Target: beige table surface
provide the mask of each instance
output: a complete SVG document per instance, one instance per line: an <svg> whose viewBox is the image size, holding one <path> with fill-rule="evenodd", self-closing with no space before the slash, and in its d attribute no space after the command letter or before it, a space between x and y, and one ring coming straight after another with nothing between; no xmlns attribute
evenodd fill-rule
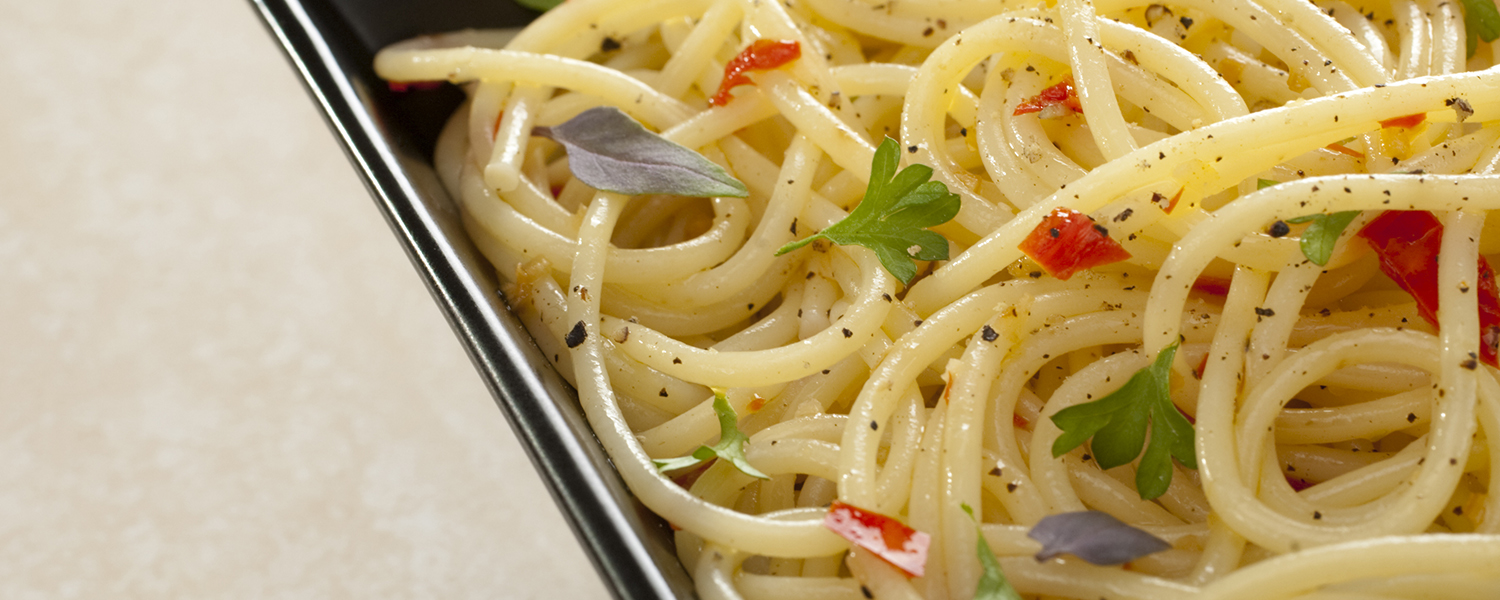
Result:
<svg viewBox="0 0 1500 600"><path fill-rule="evenodd" d="M286 62L244 0L113 2L0 0L0 206L0 598L589 598L604 591L469 362Z"/></svg>

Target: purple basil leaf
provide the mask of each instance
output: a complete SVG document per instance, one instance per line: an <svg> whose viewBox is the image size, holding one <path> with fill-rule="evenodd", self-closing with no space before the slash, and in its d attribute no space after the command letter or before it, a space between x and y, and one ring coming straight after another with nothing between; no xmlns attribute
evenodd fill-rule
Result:
<svg viewBox="0 0 1500 600"><path fill-rule="evenodd" d="M1113 565L1122 564L1150 554L1171 548L1171 544L1144 531L1130 526L1106 513L1095 511L1085 511L1051 515L1042 519L1028 532L1028 536L1042 543L1043 549L1034 556L1039 563L1062 554L1072 554L1094 565Z"/></svg>
<svg viewBox="0 0 1500 600"><path fill-rule="evenodd" d="M666 194L693 197L729 196L747 197L748 189L723 169L700 154L649 131L629 116L614 107L596 107L583 112L566 122L555 126L533 128L533 134L558 142L566 148L572 173L580 180L596 189L629 195Z"/></svg>

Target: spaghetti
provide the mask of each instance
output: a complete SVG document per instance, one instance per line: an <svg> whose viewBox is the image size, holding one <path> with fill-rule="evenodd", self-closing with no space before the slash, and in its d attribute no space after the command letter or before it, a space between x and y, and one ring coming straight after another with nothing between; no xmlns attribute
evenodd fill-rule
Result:
<svg viewBox="0 0 1500 600"><path fill-rule="evenodd" d="M1114 0L1064 0L1034 6L1003 0L795 0L570 0L501 46L485 32L423 38L382 51L375 68L391 82L455 81L470 94L441 137L435 160L475 242L506 280L506 299L578 393L589 420L632 492L677 529L677 550L703 598L971 598L987 568L976 552L982 535L1008 581L1026 598L1492 598L1500 589L1500 500L1492 471L1500 462L1500 389L1492 351L1500 342L1489 257L1500 247L1500 45L1472 39L1492 5L1421 0L1180 0L1166 5ZM748 187L748 197L625 196L597 190L574 178L558 145L531 132L608 105L723 167ZM872 249L819 242L779 256L777 249L840 222L864 196L881 139L894 138L903 164L924 164L962 203L955 219L932 228L949 242L951 259L923 262L909 287L890 274ZM1151 456L1166 415L1130 431L1152 437L1143 457L1102 469L1103 438L1059 450L1061 411L1104 399L1170 349L1160 394L1193 425L1188 461ZM1067 555L1039 563L1028 531L1045 516L1099 510L1171 544L1122 566L1096 566ZM830 508L884 517L925 545L919 577L825 527ZM753 477L727 460L662 473L653 461L689 455L721 436L715 389L733 411ZM1067 217L1070 235L1112 239L1110 257L1059 270L1042 234L1060 238ZM740 51L766 39L801 51L758 69ZM712 104L729 63L746 80ZM1419 212L1370 228L1387 211L1430 212L1430 225L1416 230ZM1154 498L1139 484L1164 467L1168 485Z"/></svg>

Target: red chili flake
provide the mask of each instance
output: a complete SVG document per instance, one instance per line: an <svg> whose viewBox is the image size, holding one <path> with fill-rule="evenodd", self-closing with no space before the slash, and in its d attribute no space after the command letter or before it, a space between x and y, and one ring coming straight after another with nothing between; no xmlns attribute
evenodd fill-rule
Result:
<svg viewBox="0 0 1500 600"><path fill-rule="evenodd" d="M1051 275L1061 280L1066 280L1079 271L1128 259L1132 256L1117 242L1108 236L1108 231L1087 215L1070 209L1059 207L1045 217L1020 245L1020 250L1043 267Z"/></svg>
<svg viewBox="0 0 1500 600"><path fill-rule="evenodd" d="M1218 277L1204 275L1197 278L1191 288L1196 291L1211 295L1220 296L1226 296L1231 285L1231 280Z"/></svg>
<svg viewBox="0 0 1500 600"><path fill-rule="evenodd" d="M1285 478L1294 490L1299 492L1313 486L1314 484L1303 479L1286 475Z"/></svg>
<svg viewBox="0 0 1500 600"><path fill-rule="evenodd" d="M1203 358L1194 370L1194 375L1201 380L1206 372L1206 369L1210 354L1205 354Z"/></svg>
<svg viewBox="0 0 1500 600"><path fill-rule="evenodd" d="M1013 116L1039 112L1051 107L1060 105L1072 112L1082 112L1082 107L1073 84L1073 80L1069 77L1056 84L1043 90L1031 99L1018 105L1014 111Z"/></svg>
<svg viewBox="0 0 1500 600"><path fill-rule="evenodd" d="M1195 425L1196 421L1195 417L1187 413L1180 407L1176 407L1174 403L1174 408L1187 420L1192 424ZM1207 358L1205 355L1205 363Z"/></svg>
<svg viewBox="0 0 1500 600"><path fill-rule="evenodd" d="M1331 150L1357 158L1364 158L1364 154L1358 151L1336 142L1325 147L1330 150Z"/></svg>
<svg viewBox="0 0 1500 600"><path fill-rule="evenodd" d="M445 81L437 80L435 81L411 81L407 82L393 81L388 81L388 87L391 92L406 92L412 90L430 90L440 88Z"/></svg>
<svg viewBox="0 0 1500 600"><path fill-rule="evenodd" d="M502 110L497 116L493 125L491 133L491 138L492 140L498 137L498 132L501 126L503 119L504 114ZM554 192L554 197L556 194Z"/></svg>
<svg viewBox="0 0 1500 600"><path fill-rule="evenodd" d="M1425 112L1423 113L1417 113L1400 117L1379 121L1380 125L1384 128L1398 127L1403 128L1412 128L1424 122L1427 116Z"/></svg>
<svg viewBox="0 0 1500 600"><path fill-rule="evenodd" d="M729 90L740 85L753 85L754 83L746 74L750 71L763 71L777 68L799 58L801 53L799 42L795 41L759 39L754 42L726 64L722 81L717 92L710 101L710 105L721 106L728 103L731 98Z"/></svg>
<svg viewBox="0 0 1500 600"><path fill-rule="evenodd" d="M1029 429L1030 423L1027 419L1019 415L1013 413L1013 425L1019 429Z"/></svg>
<svg viewBox="0 0 1500 600"><path fill-rule="evenodd" d="M1439 324L1436 318L1438 306L1438 263L1443 227L1436 217L1425 211L1387 211L1366 225L1359 233L1376 252L1382 271L1415 299L1420 316L1436 328ZM1481 358L1487 365L1498 366L1497 351L1500 347L1500 290L1496 284L1492 267L1481 255L1478 260L1479 281L1477 287L1481 337Z"/></svg>
<svg viewBox="0 0 1500 600"><path fill-rule="evenodd" d="M1158 195L1153 199L1157 201L1158 206L1167 214L1171 214L1179 202L1183 195L1185 188L1181 188L1168 200ZM1165 205L1160 201L1165 200Z"/></svg>
<svg viewBox="0 0 1500 600"><path fill-rule="evenodd" d="M923 577L930 539L929 534L908 527L896 519L878 513L870 512L839 501L834 501L823 521L824 526L857 546L873 552L882 559L913 577Z"/></svg>
<svg viewBox="0 0 1500 600"><path fill-rule="evenodd" d="M752 400L747 404L747 411L751 413L757 412L763 408L767 404L767 399L758 395L753 396Z"/></svg>

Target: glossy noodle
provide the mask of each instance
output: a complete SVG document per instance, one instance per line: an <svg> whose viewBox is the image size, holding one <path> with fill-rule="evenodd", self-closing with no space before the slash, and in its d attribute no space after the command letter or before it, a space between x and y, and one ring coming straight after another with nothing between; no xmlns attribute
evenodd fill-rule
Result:
<svg viewBox="0 0 1500 600"><path fill-rule="evenodd" d="M468 232L505 281L504 297L577 392L589 420L632 492L676 529L677 551L703 598L972 598L985 570L976 552L981 534L1011 585L1025 598L1500 598L1500 504L1492 469L1500 463L1500 390L1491 356L1500 339L1489 261L1500 244L1500 44L1466 43L1475 3L1420 1L1185 0L1163 5L1116 1L816 0L569 0L504 44L494 33L470 32L416 39L381 52L376 70L391 82L454 81L470 94L438 142L436 166L462 208ZM748 197L619 196L575 179L561 146L532 132L608 105L723 167L749 189ZM776 249L838 223L864 198L881 140L895 139L901 165L923 164L963 203L955 218L932 229L948 240L950 259L921 262L910 286L891 274L871 248L819 242L779 256ZM1055 455L1061 411L1105 398L1170 349L1169 404L1193 425L1188 460L1166 458L1166 492L1142 499L1166 413L1156 412L1144 457L1105 469L1101 437ZM1099 510L1172 545L1118 566L1095 566L1068 554L1039 563L1030 530L1045 516ZM1021 251L1059 208L1078 212L1131 257L1059 278L1049 259ZM884 515L930 537L920 578L825 527L832 503ZM714 389L736 413L746 461L769 478L755 478L724 460L661 473L653 460L685 456L720 439ZM801 58L756 72L721 106L710 105L727 65L756 39L797 43ZM1061 92L1069 81L1068 100L1028 112L1023 105Z"/></svg>

